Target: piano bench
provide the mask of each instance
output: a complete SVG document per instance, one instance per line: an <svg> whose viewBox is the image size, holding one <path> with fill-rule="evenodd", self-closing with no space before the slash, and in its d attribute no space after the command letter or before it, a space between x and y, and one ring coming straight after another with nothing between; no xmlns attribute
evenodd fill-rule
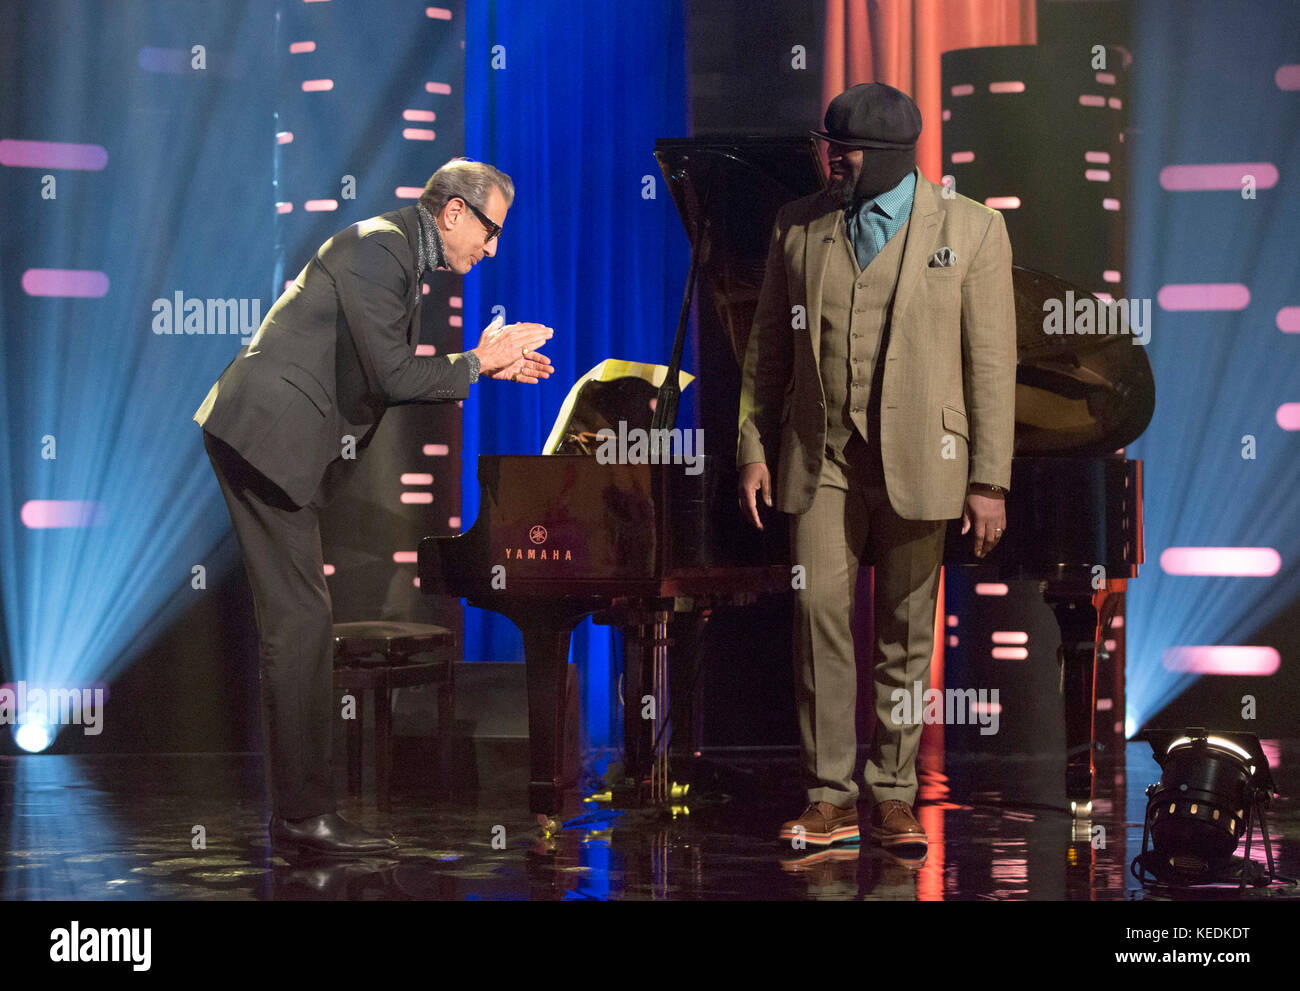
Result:
<svg viewBox="0 0 1300 991"><path fill-rule="evenodd" d="M334 624L334 690L362 693L368 689L374 692L376 791L380 810L391 811L390 789L392 762L392 691L397 688L429 684L438 684L438 744L444 765L447 759L453 722L455 635L447 628L425 624L378 621ZM359 704L346 727L349 794L360 794L362 784L363 710ZM413 662L411 658L422 653L435 655L430 661Z"/></svg>

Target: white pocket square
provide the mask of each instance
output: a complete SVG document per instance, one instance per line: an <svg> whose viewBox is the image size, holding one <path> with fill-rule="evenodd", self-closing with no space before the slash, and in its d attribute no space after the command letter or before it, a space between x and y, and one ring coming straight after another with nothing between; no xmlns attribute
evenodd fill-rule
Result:
<svg viewBox="0 0 1300 991"><path fill-rule="evenodd" d="M949 247L945 246L940 249L931 256L928 263L928 267L948 267L955 266L957 262L957 256Z"/></svg>

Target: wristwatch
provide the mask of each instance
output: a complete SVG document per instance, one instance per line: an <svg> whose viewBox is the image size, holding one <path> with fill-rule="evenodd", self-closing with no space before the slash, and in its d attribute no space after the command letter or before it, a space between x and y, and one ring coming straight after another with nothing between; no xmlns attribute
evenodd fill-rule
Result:
<svg viewBox="0 0 1300 991"><path fill-rule="evenodd" d="M1005 488L995 484L976 482L970 482L968 486L969 489L996 495L1006 495L1009 491Z"/></svg>

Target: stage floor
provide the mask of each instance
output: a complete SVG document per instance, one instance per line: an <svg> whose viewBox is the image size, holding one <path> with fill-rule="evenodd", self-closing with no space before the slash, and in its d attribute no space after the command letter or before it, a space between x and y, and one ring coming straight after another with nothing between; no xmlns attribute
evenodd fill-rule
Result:
<svg viewBox="0 0 1300 991"><path fill-rule="evenodd" d="M919 816L931 839L924 861L900 860L871 843L799 852L775 839L779 822L798 815L803 806L790 757L715 755L699 783L721 787L676 811L616 810L575 800L571 815L589 819L546 838L526 810L526 770L512 767L476 790L451 797L395 791L391 815L378 812L372 794L341 800L340 811L362 825L392 830L402 847L394 856L364 861L290 863L269 851L259 755L32 756L0 759L0 830L5 834L0 891L5 900L1004 900L1088 901L1210 897L1258 901L1300 898L1296 885L1176 893L1143 891L1128 866L1141 845L1145 787L1160 777L1148 746L1132 742L1120 761L1101 761L1091 829L1076 836L1064 799L1060 759L965 758L922 752ZM1277 870L1285 876L1300 877L1300 741L1269 742L1279 797L1268 813ZM1264 862L1257 830L1252 859Z"/></svg>

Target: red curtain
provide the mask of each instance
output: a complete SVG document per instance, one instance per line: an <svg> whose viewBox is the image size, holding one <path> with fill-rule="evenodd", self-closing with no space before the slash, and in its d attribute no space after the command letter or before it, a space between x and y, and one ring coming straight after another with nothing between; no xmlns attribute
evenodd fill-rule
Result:
<svg viewBox="0 0 1300 991"><path fill-rule="evenodd" d="M939 182L944 171L941 156L941 53L976 46L1036 44L1035 0L826 0L825 67L823 82L823 106L848 87L863 82L884 82L912 96L922 113L923 128L917 148L918 167L932 181Z"/></svg>

